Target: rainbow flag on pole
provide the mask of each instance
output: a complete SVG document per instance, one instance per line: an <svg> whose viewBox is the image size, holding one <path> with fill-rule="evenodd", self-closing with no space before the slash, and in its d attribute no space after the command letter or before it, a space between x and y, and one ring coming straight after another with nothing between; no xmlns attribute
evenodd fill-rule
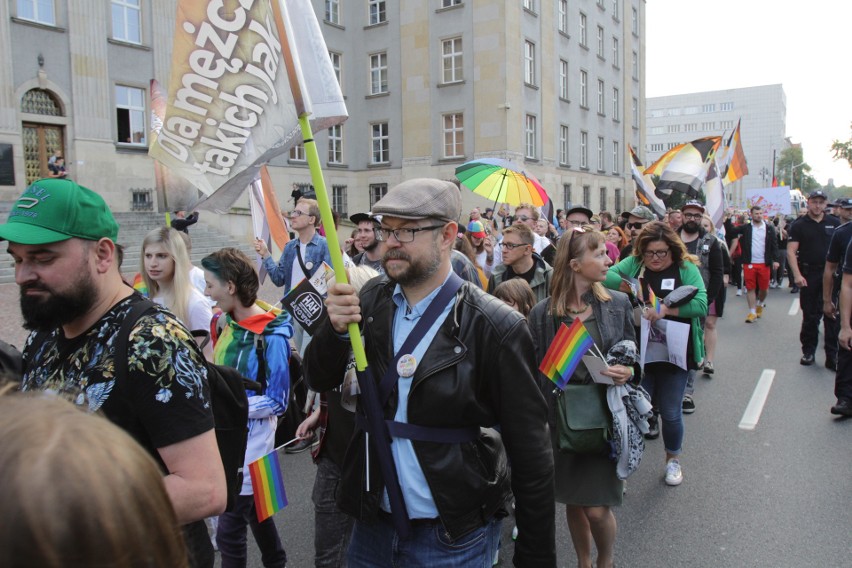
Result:
<svg viewBox="0 0 852 568"><path fill-rule="evenodd" d="M562 323L545 355L538 369L543 373L561 389L566 386L585 353L594 345L594 341L579 318L575 318L570 328Z"/></svg>
<svg viewBox="0 0 852 568"><path fill-rule="evenodd" d="M649 285L648 290L649 303L653 308L659 315L661 311L661 303L659 299L652 290Z"/></svg>
<svg viewBox="0 0 852 568"><path fill-rule="evenodd" d="M288 502L285 491L283 478L278 459L277 452L274 451L248 465L252 484L258 522L262 522L286 506Z"/></svg>

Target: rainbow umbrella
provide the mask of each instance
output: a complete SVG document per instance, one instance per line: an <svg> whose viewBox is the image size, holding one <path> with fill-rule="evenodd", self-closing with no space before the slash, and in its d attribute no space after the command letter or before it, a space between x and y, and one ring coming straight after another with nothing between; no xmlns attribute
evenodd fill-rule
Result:
<svg viewBox="0 0 852 568"><path fill-rule="evenodd" d="M484 158L467 162L457 167L455 171L456 176L460 183L477 194L497 203L504 203L514 206L524 203L530 203L535 206L540 207L547 203L549 198L546 191L534 176L521 170L514 164L506 160L491 158Z"/></svg>

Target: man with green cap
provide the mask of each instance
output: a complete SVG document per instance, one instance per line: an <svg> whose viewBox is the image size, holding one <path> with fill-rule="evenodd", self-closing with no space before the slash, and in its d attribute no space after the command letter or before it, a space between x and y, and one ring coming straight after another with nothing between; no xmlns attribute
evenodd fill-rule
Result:
<svg viewBox="0 0 852 568"><path fill-rule="evenodd" d="M117 238L119 227L102 197L68 179L45 179L34 182L15 203L6 223L0 226L0 240L8 240L8 251L15 261L15 279L20 288L20 305L25 327L32 331L24 349L23 391L46 391L62 396L93 413L99 411L134 437L163 468L166 487L184 531L193 566L213 566L213 550L202 519L223 512L226 498L225 478L216 443L205 367L189 333L171 313L158 307L144 314L131 330L127 353L115 353L116 337L123 320L141 297L123 282L119 271ZM127 376L115 377L115 358L127 357ZM97 491L97 479L92 480L92 491Z"/></svg>

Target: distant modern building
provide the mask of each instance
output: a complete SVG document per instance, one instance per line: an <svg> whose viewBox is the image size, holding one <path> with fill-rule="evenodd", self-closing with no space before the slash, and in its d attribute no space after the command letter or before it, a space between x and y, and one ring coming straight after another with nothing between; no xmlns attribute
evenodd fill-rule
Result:
<svg viewBox="0 0 852 568"><path fill-rule="evenodd" d="M367 210L394 184L412 177L453 178L455 166L481 156L507 158L540 179L558 208L570 202L619 212L633 205L633 190L626 146L644 147L645 0L356 0L312 0L351 116L346 123L315 135L334 208L345 214ZM149 80L155 77L167 90L176 0L16 0L0 3L0 52L8 55L0 73L0 185L0 199L13 199L30 181L46 174L48 158L57 150L64 152L71 177L101 192L115 210L158 207L152 162L147 155L150 123ZM284 208L293 189L309 189L311 179L301 145L272 162L271 175ZM483 204L483 199L465 195L467 205Z"/></svg>
<svg viewBox="0 0 852 568"><path fill-rule="evenodd" d="M645 164L650 165L666 151L678 144L699 138L715 135L729 136L737 124L738 120L742 119L741 132L743 149L748 163L749 174L728 188L729 202L735 205L745 205L744 190L771 186L773 151L778 155L789 146L786 136L786 97L781 84L761 86L647 98L647 135L645 145Z"/></svg>

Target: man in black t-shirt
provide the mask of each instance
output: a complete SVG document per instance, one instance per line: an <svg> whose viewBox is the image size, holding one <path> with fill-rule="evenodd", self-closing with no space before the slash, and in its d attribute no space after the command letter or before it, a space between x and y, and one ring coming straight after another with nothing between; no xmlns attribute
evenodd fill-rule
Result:
<svg viewBox="0 0 852 568"><path fill-rule="evenodd" d="M826 194L821 191L814 191L809 196L807 202L807 213L795 221L790 228L787 249L788 263L795 285L800 288L800 304L803 314L803 318L800 335L803 356L799 362L803 365L812 365L815 360L815 354L818 343L820 318L822 319L825 332L824 345L826 356L825 366L832 370L836 369L838 327L835 319L823 318L823 275L829 242L835 230L840 224L839 218L824 213L826 206Z"/></svg>
<svg viewBox="0 0 852 568"><path fill-rule="evenodd" d="M843 276L844 262L852 237L852 198L842 198L836 203L834 208L843 223L833 234L826 257L826 264L823 276L824 317L836 320L842 326L838 309L840 305L839 299ZM831 409L834 414L852 413L852 351L845 349L840 341L837 357L837 366L835 380L835 394L838 400L837 405Z"/></svg>
<svg viewBox="0 0 852 568"><path fill-rule="evenodd" d="M852 242L846 249L842 269L843 273L840 294L839 307L840 330L838 339L839 353L838 366L835 383L835 394L837 398L837 404L831 408L832 414L848 416L852 416Z"/></svg>
<svg viewBox="0 0 852 568"><path fill-rule="evenodd" d="M117 223L100 195L69 180L47 179L34 182L16 202L5 225L0 225L0 239L9 241L8 249L15 261L15 276L21 292L20 304L25 327L33 331L24 349L23 391L47 391L64 397L91 412L100 412L135 438L163 468L165 486L184 531L193 566L213 567L213 550L203 519L223 512L226 499L226 481L215 437L205 366L191 336L172 314L158 308L139 319L129 337L127 354L115 354L116 336L124 318L140 297L122 281L117 262ZM127 357L127 377L115 376L115 357ZM95 479L91 491L98 491Z"/></svg>

